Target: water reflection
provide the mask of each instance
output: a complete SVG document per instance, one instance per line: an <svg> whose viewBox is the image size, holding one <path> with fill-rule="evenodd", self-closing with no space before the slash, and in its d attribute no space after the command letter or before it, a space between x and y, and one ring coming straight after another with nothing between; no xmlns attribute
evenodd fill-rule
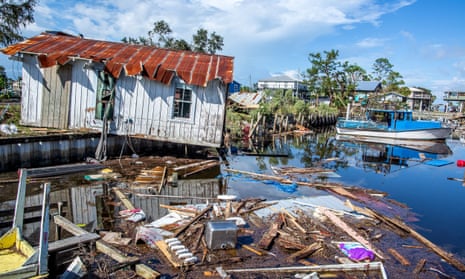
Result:
<svg viewBox="0 0 465 279"><path fill-rule="evenodd" d="M356 154L351 161L353 167L358 167L368 171L372 171L376 173L387 174L409 167L412 167L428 161L444 158L452 154L452 151L444 141L412 141L394 140L374 138L367 138L344 136L335 136L341 147L340 149L351 154Z"/></svg>

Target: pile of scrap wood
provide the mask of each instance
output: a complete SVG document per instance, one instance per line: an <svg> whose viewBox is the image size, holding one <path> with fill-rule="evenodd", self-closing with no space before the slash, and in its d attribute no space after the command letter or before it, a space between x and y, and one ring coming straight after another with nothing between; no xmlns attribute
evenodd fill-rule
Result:
<svg viewBox="0 0 465 279"><path fill-rule="evenodd" d="M175 184L178 178L185 178L200 172L210 169L214 167L219 166L220 162L217 160L203 160L201 161L197 161L177 166L177 165L168 164L164 165L159 165L149 169L142 169L139 174L135 178L133 183L133 187L136 187L140 186L145 187L151 187L155 189L157 193L160 193L163 187L168 183Z"/></svg>
<svg viewBox="0 0 465 279"><path fill-rule="evenodd" d="M189 278L211 277L254 278L279 278L297 274L313 274L319 278L334 276L338 278L388 278L405 278L406 274L418 278L429 278L438 272L446 274L448 267L441 259L445 260L460 271L464 266L458 260L443 253L436 247L424 242L419 234L401 222L362 206L359 202L352 201L344 202L333 196L323 198L319 197L272 201L251 198L242 200L219 200L215 203L183 206L160 205L169 210L169 214L151 223L139 223L133 230L145 232L133 238L134 244L121 248L139 256L139 261L158 273L173 276L183 274ZM210 225L219 221L228 221L233 223L235 227L234 245L220 249L212 247ZM399 206L380 198L380 202L393 209ZM337 209L326 207L327 203L334 204L336 200ZM401 207L396 210L407 210Z"/></svg>

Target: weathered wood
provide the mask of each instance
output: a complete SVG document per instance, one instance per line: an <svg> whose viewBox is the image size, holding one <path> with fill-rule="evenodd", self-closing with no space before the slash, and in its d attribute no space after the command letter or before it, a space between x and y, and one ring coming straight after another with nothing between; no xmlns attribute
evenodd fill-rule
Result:
<svg viewBox="0 0 465 279"><path fill-rule="evenodd" d="M158 190L158 194L160 194L162 190L162 189L166 182L167 169L166 165L163 169L163 173L159 186Z"/></svg>
<svg viewBox="0 0 465 279"><path fill-rule="evenodd" d="M131 256L127 256L117 249L109 245L102 241L98 241L97 240L96 245L97 250L107 255L116 261L120 263L130 263L137 262L139 259L136 257Z"/></svg>
<svg viewBox="0 0 465 279"><path fill-rule="evenodd" d="M426 259L421 259L417 264L413 272L413 273L418 274L423 270L423 266L424 267L426 263Z"/></svg>
<svg viewBox="0 0 465 279"><path fill-rule="evenodd" d="M288 216L288 218L295 227L297 227L297 228L300 232L305 233L307 232L297 221L295 217L286 210L284 209L281 210Z"/></svg>
<svg viewBox="0 0 465 279"><path fill-rule="evenodd" d="M198 162L188 164L173 168L172 170L175 172L179 172L178 171L190 168L192 168L200 166L214 162L218 162L215 160L208 160L204 161Z"/></svg>
<svg viewBox="0 0 465 279"><path fill-rule="evenodd" d="M77 245L90 242L98 239L101 237L97 234L93 233L85 233L87 234L78 235L49 243L49 245L48 249L49 253L58 252L56 251L64 250Z"/></svg>
<svg viewBox="0 0 465 279"><path fill-rule="evenodd" d="M396 258L401 264L405 266L409 266L410 264L410 262L403 256L397 251L394 249L389 247L388 252Z"/></svg>
<svg viewBox="0 0 465 279"><path fill-rule="evenodd" d="M64 217L57 215L56 216L55 214L54 219L55 224L61 227L70 233L76 236L81 235L87 234L89 232L77 226L73 223Z"/></svg>
<svg viewBox="0 0 465 279"><path fill-rule="evenodd" d="M243 248L260 256L263 256L264 254L263 252L259 251L259 250L252 247L248 245L244 244L241 245L242 247Z"/></svg>
<svg viewBox="0 0 465 279"><path fill-rule="evenodd" d="M460 271L465 272L465 265L454 257L452 253L448 253L433 243L411 228L402 221L379 214L370 209L366 209L368 210L381 221L394 225L402 230L407 232L413 237L426 246L436 253L453 266Z"/></svg>
<svg viewBox="0 0 465 279"><path fill-rule="evenodd" d="M320 242L315 242L313 243L307 247L292 254L286 258L286 261L291 262L293 262L300 259L305 258L311 255L319 250L323 248L323 247Z"/></svg>
<svg viewBox="0 0 465 279"><path fill-rule="evenodd" d="M183 232L190 226L204 215L212 209L213 205L210 204L203 210L198 214L191 220L186 224L179 229L177 230L179 231L175 232L174 237L176 237L180 235Z"/></svg>
<svg viewBox="0 0 465 279"><path fill-rule="evenodd" d="M280 182L284 184L292 184L294 183L301 186L306 186L320 188L328 188L341 187L340 185L334 184L323 183L311 182L295 181L281 177L269 175L255 173L246 171L230 169L228 168L229 169L225 169L225 171L229 172L245 174L258 179L267 180L272 180Z"/></svg>
<svg viewBox="0 0 465 279"><path fill-rule="evenodd" d="M126 208L126 209L131 210L135 209L135 208L131 202L129 200L120 190L121 189L116 188L112 188L112 189L116 195L120 200Z"/></svg>
<svg viewBox="0 0 465 279"><path fill-rule="evenodd" d="M334 224L344 231L350 236L357 241L367 248L371 250L381 259L386 259L386 256L380 251L372 245L369 241L364 238L347 224L341 219L329 210L322 208L319 207L318 210L331 220L333 224Z"/></svg>
<svg viewBox="0 0 465 279"><path fill-rule="evenodd" d="M219 161L215 161L208 164L205 164L199 167L199 168L184 174L183 175L184 178L191 175L205 170L211 168L215 166L217 166L221 163Z"/></svg>
<svg viewBox="0 0 465 279"><path fill-rule="evenodd" d="M135 267L136 274L141 277L145 279L153 279L160 278L161 274L158 272L152 269L146 265L144 264L137 264Z"/></svg>
<svg viewBox="0 0 465 279"><path fill-rule="evenodd" d="M264 234L261 239L258 243L257 246L262 249L268 250L270 248L271 244L275 238L278 234L278 229L282 226L282 222L279 217L278 219L273 222L270 227Z"/></svg>
<svg viewBox="0 0 465 279"><path fill-rule="evenodd" d="M162 204L161 203L158 207L167 209L171 211L179 212L180 214L189 216L194 217L198 212L197 210L185 208L181 208L179 207Z"/></svg>

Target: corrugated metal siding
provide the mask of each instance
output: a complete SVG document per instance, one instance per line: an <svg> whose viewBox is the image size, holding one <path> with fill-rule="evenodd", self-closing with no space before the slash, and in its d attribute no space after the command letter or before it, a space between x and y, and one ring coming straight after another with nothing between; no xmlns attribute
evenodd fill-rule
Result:
<svg viewBox="0 0 465 279"><path fill-rule="evenodd" d="M126 75L132 76L137 74L146 75L150 78L166 84L170 83L175 74L181 77L186 83L205 87L210 80L220 79L226 84L233 81L233 57L163 49L158 49L154 47L134 45L112 42L107 42L60 34L44 33L24 41L4 48L2 52L8 55L13 55L20 53L37 54L41 67L50 67L56 65L62 65L76 58L89 60L105 64L105 70L118 79L124 68Z"/></svg>

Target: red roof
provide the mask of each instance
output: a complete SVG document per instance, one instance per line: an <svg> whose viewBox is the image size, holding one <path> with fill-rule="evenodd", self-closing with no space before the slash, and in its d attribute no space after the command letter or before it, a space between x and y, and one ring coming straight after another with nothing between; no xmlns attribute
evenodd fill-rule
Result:
<svg viewBox="0 0 465 279"><path fill-rule="evenodd" d="M140 74L168 85L176 74L188 84L196 85L205 87L210 80L219 79L228 84L233 81L233 57L220 55L215 55L166 49L149 46L136 45L87 39L62 33L47 33L47 32L1 49L4 54L11 55L22 53L37 55L40 67L50 67L56 65L64 65L74 58L85 59L103 63L106 71L118 79L123 69L128 77Z"/></svg>

